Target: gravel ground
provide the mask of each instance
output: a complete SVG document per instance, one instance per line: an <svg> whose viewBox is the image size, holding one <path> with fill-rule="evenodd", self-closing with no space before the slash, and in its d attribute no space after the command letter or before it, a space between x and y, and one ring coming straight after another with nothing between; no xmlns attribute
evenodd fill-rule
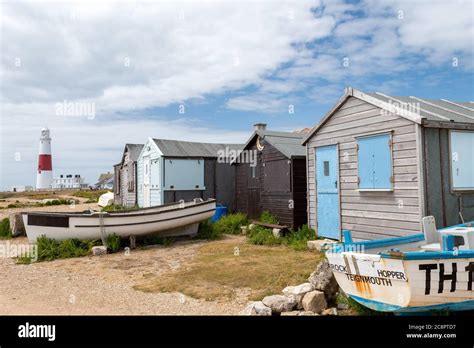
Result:
<svg viewBox="0 0 474 348"><path fill-rule="evenodd" d="M242 313L248 302L244 294L233 300L211 301L197 300L178 293L146 293L132 289L134 284L145 277L179 269L196 255L198 247L205 242L199 241L182 241L165 248L161 246L133 250L128 254L120 253L96 257L88 257L60 260L22 265L16 264L14 259L7 257L0 257L0 269L2 273L2 280L0 284L0 315L79 315L83 314L94 315L230 315ZM28 244L26 237L4 240L0 244Z"/></svg>

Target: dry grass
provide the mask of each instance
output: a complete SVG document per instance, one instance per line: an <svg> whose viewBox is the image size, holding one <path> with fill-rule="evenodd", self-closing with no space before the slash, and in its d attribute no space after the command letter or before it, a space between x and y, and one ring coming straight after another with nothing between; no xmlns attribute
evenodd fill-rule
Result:
<svg viewBox="0 0 474 348"><path fill-rule="evenodd" d="M283 288L289 285L295 285L305 281L323 255L322 254L306 251L296 251L284 246L277 246L273 247L248 244L245 240L240 239L231 241L227 240L210 242L198 249L198 255L185 268L158 276L151 275L146 279L134 287L138 290L149 292L171 292L178 291L195 298L201 298L209 300L234 297L240 289L248 294L250 300L260 299L267 295L280 293ZM235 247L239 248L239 256L234 255Z"/></svg>

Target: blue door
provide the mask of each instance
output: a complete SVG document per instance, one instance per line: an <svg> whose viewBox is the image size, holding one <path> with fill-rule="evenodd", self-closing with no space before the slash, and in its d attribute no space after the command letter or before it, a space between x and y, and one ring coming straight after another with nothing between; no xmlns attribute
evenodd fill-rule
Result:
<svg viewBox="0 0 474 348"><path fill-rule="evenodd" d="M316 148L316 180L317 202L317 228L318 236L339 240L340 238L340 223L338 179L338 154L337 145L331 145Z"/></svg>

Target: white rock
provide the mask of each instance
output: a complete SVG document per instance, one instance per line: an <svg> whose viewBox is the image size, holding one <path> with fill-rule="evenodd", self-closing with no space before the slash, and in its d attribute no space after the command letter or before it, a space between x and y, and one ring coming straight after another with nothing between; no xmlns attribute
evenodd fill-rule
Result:
<svg viewBox="0 0 474 348"><path fill-rule="evenodd" d="M278 238L282 237L282 233L281 229L277 228L273 228L272 233L276 238Z"/></svg>
<svg viewBox="0 0 474 348"><path fill-rule="evenodd" d="M297 286L289 286L282 290L283 294L287 296L293 295L297 303L296 308L298 309L302 309L302 300L305 294L315 289L311 283L304 283Z"/></svg>
<svg viewBox="0 0 474 348"><path fill-rule="evenodd" d="M92 247L92 255L96 256L105 255L107 252L107 248L104 246L96 246Z"/></svg>
<svg viewBox="0 0 474 348"><path fill-rule="evenodd" d="M300 311L299 314L299 316L317 316L320 314L316 313L309 311Z"/></svg>
<svg viewBox="0 0 474 348"><path fill-rule="evenodd" d="M328 308L324 310L321 314L324 315L338 315L338 312L336 308L334 307L330 307L332 308Z"/></svg>
<svg viewBox="0 0 474 348"><path fill-rule="evenodd" d="M271 308L272 312L280 313L283 312L288 312L292 310L296 307L297 303L296 299L292 296L274 295L270 296L266 296L262 301L264 305Z"/></svg>
<svg viewBox="0 0 474 348"><path fill-rule="evenodd" d="M345 303L339 303L338 305L337 303L337 308L340 309L345 310L349 308L349 305Z"/></svg>
<svg viewBox="0 0 474 348"><path fill-rule="evenodd" d="M302 311L291 311L289 312L284 312L280 314L283 316L299 316L301 312Z"/></svg>
<svg viewBox="0 0 474 348"><path fill-rule="evenodd" d="M311 240L307 242L307 246L309 250L312 250L321 251L325 245L337 243L338 242L333 240L327 239L320 239L316 240Z"/></svg>
<svg viewBox="0 0 474 348"><path fill-rule="evenodd" d="M315 270L308 279L309 283L313 285L314 289L319 290L325 293L326 299L328 302L332 302L336 299L339 288L338 284L329 265L328 259L325 259L317 265Z"/></svg>
<svg viewBox="0 0 474 348"><path fill-rule="evenodd" d="M272 314L272 310L268 307L264 305L261 301L255 301L248 305L244 311L244 314L249 315L265 316L269 316Z"/></svg>
<svg viewBox="0 0 474 348"><path fill-rule="evenodd" d="M327 304L324 293L320 291L316 290L315 290L305 294L302 301L303 307L305 311L310 311L315 313L319 313L327 307Z"/></svg>
<svg viewBox="0 0 474 348"><path fill-rule="evenodd" d="M250 230L254 229L256 225L254 224L250 224L248 227L249 231Z"/></svg>

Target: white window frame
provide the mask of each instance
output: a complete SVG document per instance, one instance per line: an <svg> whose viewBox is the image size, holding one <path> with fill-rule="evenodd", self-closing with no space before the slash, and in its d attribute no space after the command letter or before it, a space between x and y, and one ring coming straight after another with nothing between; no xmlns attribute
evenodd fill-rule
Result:
<svg viewBox="0 0 474 348"><path fill-rule="evenodd" d="M453 156L452 141L452 133L468 133L472 134L473 137L474 135L474 131L462 130L456 130L450 129L448 133L449 163L449 173L450 189L452 193L467 192L474 192L474 181L473 183L473 187L454 187L453 172L453 161L452 154Z"/></svg>

